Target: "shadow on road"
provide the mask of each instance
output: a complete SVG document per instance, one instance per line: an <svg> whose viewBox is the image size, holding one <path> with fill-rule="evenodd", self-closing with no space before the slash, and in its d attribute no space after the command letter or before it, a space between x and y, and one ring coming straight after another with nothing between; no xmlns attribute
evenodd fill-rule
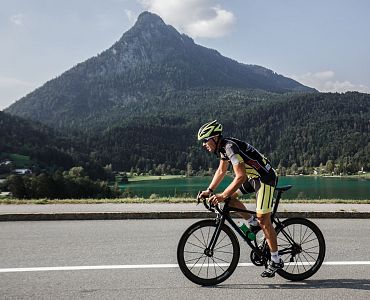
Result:
<svg viewBox="0 0 370 300"><path fill-rule="evenodd" d="M213 287L216 288L239 289L341 289L364 290L370 290L370 280L364 279L327 279L325 280L307 280L300 282L293 283L291 282L287 283L283 283L251 284L223 284Z"/></svg>

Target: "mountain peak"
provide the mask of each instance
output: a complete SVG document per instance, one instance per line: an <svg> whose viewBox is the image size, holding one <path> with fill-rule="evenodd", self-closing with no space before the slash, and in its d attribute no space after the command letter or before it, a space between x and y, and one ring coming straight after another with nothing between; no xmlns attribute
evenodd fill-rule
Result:
<svg viewBox="0 0 370 300"><path fill-rule="evenodd" d="M162 19L157 15L153 13L146 11L144 11L139 15L137 20L135 24L132 29L134 30L143 31L150 31L154 29L164 29L173 26L170 26L166 25Z"/></svg>
<svg viewBox="0 0 370 300"><path fill-rule="evenodd" d="M165 25L164 21L161 18L161 17L156 14L146 11L144 11L139 15L135 25L140 24L158 24Z"/></svg>
<svg viewBox="0 0 370 300"><path fill-rule="evenodd" d="M148 11L144 11L139 15L137 20L133 27L124 34L120 40L121 43L135 45L139 38L141 44L142 43L147 44L147 43L152 44L152 39L162 39L166 36L171 36L171 38L175 39L181 36L176 30L175 28L170 25L165 24L163 20L157 15Z"/></svg>
<svg viewBox="0 0 370 300"><path fill-rule="evenodd" d="M304 86L293 80L277 74L263 67L241 64L234 60L223 56L215 50L209 49L194 43L192 39L178 32L173 26L165 24L158 15L145 11L139 15L138 19L133 27L123 34L120 40L99 55L77 65L28 95L10 107L7 111L17 115L43 121L47 123L60 122L61 118L65 118L65 123L71 120L87 118L113 107L126 105L139 98L146 99L155 95L162 97L170 90L189 90L199 88L222 89L226 88L247 89L256 89L275 92L291 92L298 91L311 92L315 90Z"/></svg>

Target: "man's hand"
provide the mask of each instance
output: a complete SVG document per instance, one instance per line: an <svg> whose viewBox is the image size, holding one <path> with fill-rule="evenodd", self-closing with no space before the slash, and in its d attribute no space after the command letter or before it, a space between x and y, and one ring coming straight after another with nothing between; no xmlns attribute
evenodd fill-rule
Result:
<svg viewBox="0 0 370 300"><path fill-rule="evenodd" d="M199 194L200 199L201 198L207 198L213 193L208 189L203 191Z"/></svg>
<svg viewBox="0 0 370 300"><path fill-rule="evenodd" d="M208 199L208 202L214 205L215 206L219 203L224 202L226 198L222 195L224 194L216 194L212 196Z"/></svg>

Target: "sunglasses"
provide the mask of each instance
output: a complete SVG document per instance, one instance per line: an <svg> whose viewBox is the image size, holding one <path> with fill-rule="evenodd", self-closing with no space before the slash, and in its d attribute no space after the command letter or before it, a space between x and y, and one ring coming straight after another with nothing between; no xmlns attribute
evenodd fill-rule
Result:
<svg viewBox="0 0 370 300"><path fill-rule="evenodd" d="M201 143L206 143L210 140L214 138L212 137L208 138L207 138L200 140L203 142Z"/></svg>

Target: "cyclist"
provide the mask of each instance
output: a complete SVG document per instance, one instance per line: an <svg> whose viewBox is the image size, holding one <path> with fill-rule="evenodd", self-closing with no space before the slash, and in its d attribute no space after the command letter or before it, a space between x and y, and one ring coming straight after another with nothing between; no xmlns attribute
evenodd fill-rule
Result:
<svg viewBox="0 0 370 300"><path fill-rule="evenodd" d="M220 157L219 165L208 188L200 194L200 196L209 197L209 202L215 205L230 197L229 205L238 208L245 209L245 206L238 200L238 196L248 193L255 192L257 201L256 212L258 223L250 213L239 213L248 223L252 230L258 228L258 224L262 229L270 249L271 257L268 267L261 275L263 277L273 277L276 271L284 267L284 263L278 253L277 240L276 232L271 223L272 199L274 190L276 183L276 174L269 161L251 145L247 143L234 138L224 137L222 135L223 126L216 120L205 124L198 130L198 139L209 152L214 153ZM235 177L228 187L221 193L213 194L225 176L230 163L232 164L235 175Z"/></svg>

